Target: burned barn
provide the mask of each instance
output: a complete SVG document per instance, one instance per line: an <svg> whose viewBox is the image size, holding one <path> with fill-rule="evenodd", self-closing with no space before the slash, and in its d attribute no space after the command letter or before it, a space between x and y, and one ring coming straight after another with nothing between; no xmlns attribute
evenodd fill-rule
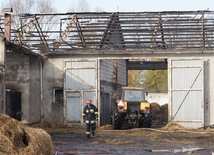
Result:
<svg viewBox="0 0 214 155"><path fill-rule="evenodd" d="M12 9L5 9L5 14L1 16L0 69L0 89L1 99L0 112L7 114L19 120L26 120L30 122L38 122L44 119L50 121L65 125L82 123L82 111L86 99L89 97L99 110L99 124L107 124L111 123L111 104L114 100L115 96L120 93L121 86L127 86L127 70L148 70L163 69L168 70L168 83L169 112L168 117L169 121L175 121L186 127L202 127L214 124L214 116L212 112L214 109L214 100L212 87L214 84L212 80L214 73L212 69L214 65L214 41L213 37L214 29L214 12L210 11L136 12L123 12L111 13L107 12L97 13L94 12L54 14L27 14L17 15L12 13ZM154 62L147 61L151 58L162 58L166 61ZM18 25L16 18L20 20Z"/></svg>

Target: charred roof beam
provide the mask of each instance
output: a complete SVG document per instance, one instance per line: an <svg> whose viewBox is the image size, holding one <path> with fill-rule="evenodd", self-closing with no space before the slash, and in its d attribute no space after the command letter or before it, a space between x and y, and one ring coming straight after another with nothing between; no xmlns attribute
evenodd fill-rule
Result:
<svg viewBox="0 0 214 155"><path fill-rule="evenodd" d="M105 40L106 42L109 32L109 30L112 24L112 20L115 18L113 18L115 14L114 12L110 17L110 20L109 20L107 25L105 29L101 40L99 46L101 49L104 45Z"/></svg>
<svg viewBox="0 0 214 155"><path fill-rule="evenodd" d="M40 38L43 46L46 52L47 50L48 52L49 47L46 39L44 34L43 33L42 29L35 15L34 19L35 17L35 23L34 23L37 30Z"/></svg>
<svg viewBox="0 0 214 155"><path fill-rule="evenodd" d="M57 42L55 43L54 48L54 49L59 48L60 44L66 41L67 38L71 32L73 27L73 25L75 25L77 29L77 31L79 35L81 41L84 47L85 46L86 46L85 38L84 37L81 27L79 23L79 21L76 14L72 16L74 17L69 21L71 22L67 23L66 29L64 30L61 36Z"/></svg>
<svg viewBox="0 0 214 155"><path fill-rule="evenodd" d="M66 27L62 34L59 38L57 42L55 43L54 48L54 49L59 48L60 45L64 42L65 42L70 33L71 33L73 26L75 23L76 14L74 14L72 19L68 22Z"/></svg>
<svg viewBox="0 0 214 155"><path fill-rule="evenodd" d="M73 25L75 24L79 35L81 41L84 47L85 46L86 46L84 35L83 36L82 30L80 25L76 14L75 14L72 19L71 19L69 23L68 22L65 30L64 30L61 36L54 46L54 48L59 48L60 44L66 41L67 37L68 37L72 30Z"/></svg>
<svg viewBox="0 0 214 155"><path fill-rule="evenodd" d="M102 48L106 43L106 41L109 41L111 36L112 28L114 26L115 22L119 20L118 15L117 13L113 13L110 17L110 20L109 20L107 25L104 31L103 36L100 42L99 47Z"/></svg>
<svg viewBox="0 0 214 155"><path fill-rule="evenodd" d="M21 41L25 40L25 39L30 32L34 27L35 26L34 23L35 19L34 17L29 20L31 21L24 25L20 25L22 26L18 29L21 29L16 31L19 32L15 34L17 35L14 37L14 43L19 44L23 44L23 42Z"/></svg>
<svg viewBox="0 0 214 155"><path fill-rule="evenodd" d="M201 18L202 22L201 20L202 24L201 32L202 36L202 40L201 47L204 48L205 48L205 26L204 21L205 23L204 16L204 12L202 12L202 20Z"/></svg>
<svg viewBox="0 0 214 155"><path fill-rule="evenodd" d="M84 47L85 45L86 47L86 44L84 36L81 28L78 20L77 16L75 16L74 21L75 24L79 35L81 41Z"/></svg>
<svg viewBox="0 0 214 155"><path fill-rule="evenodd" d="M161 34L162 45L163 43L162 47L164 48L168 47L167 46L165 42L164 36L163 27L161 20L162 20L161 15L161 13L159 13L158 22L157 20L157 25L156 25L153 33L151 48L154 48L157 43L158 45L158 42L156 41L157 39L158 34L157 36L158 32L159 30Z"/></svg>

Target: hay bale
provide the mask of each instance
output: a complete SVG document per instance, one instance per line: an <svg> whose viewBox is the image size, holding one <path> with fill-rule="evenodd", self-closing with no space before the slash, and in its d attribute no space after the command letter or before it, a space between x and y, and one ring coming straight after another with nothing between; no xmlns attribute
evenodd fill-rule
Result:
<svg viewBox="0 0 214 155"><path fill-rule="evenodd" d="M27 137L27 141L28 145L20 150L21 154L28 154L35 155L39 154L41 155L52 154L53 152L53 147L50 135L45 131L43 129L35 128L29 128L29 127L25 129L26 137Z"/></svg>
<svg viewBox="0 0 214 155"><path fill-rule="evenodd" d="M1 135L0 142L0 152L8 154L17 154L18 150L18 148L24 147L25 146L22 140L22 127L18 125L19 122L17 120L13 119L12 120L9 116L2 114L0 116L0 137Z"/></svg>
<svg viewBox="0 0 214 155"><path fill-rule="evenodd" d="M25 154L38 155L36 154L44 155L53 154L53 146L51 138L49 134L43 130L41 129L33 128L26 126L22 124L18 121L9 117L9 116L2 114L0 114L0 154L11 154L18 155Z"/></svg>

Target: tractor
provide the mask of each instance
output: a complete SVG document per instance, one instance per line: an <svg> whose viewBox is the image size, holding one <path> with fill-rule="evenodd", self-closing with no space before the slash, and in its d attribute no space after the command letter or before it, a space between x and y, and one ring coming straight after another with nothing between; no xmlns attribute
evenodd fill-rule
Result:
<svg viewBox="0 0 214 155"><path fill-rule="evenodd" d="M145 99L146 94L143 88L129 87L122 87L122 92L120 97L120 95L116 97L116 101L112 106L112 128L116 130L121 129L121 127L135 127L142 128L142 127L146 128L150 128L152 124L151 113L151 105Z"/></svg>

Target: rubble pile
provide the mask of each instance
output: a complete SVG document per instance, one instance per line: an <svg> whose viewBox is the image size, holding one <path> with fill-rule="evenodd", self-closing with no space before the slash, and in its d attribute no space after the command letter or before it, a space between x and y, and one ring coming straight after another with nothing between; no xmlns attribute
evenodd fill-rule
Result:
<svg viewBox="0 0 214 155"><path fill-rule="evenodd" d="M42 129L29 127L19 122L19 121L9 117L9 116L2 114L0 114L0 154L8 154L21 155L25 154L36 155L40 154L41 155L52 155L53 153L53 146L52 141L50 136L47 132Z"/></svg>

